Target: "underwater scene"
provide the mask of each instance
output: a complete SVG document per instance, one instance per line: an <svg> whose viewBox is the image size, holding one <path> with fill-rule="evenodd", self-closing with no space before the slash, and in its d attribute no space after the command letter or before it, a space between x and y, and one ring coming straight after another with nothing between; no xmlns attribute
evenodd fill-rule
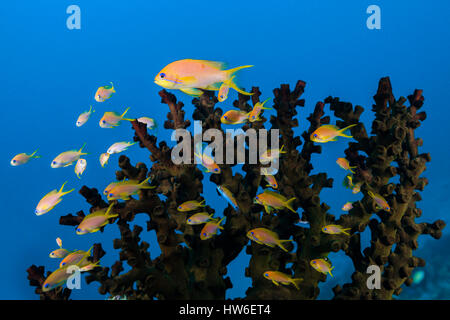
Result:
<svg viewBox="0 0 450 320"><path fill-rule="evenodd" d="M1 59L2 63L0 104L3 108L1 184L3 220L0 300L446 300L450 299L450 232L447 224L450 184L447 90L450 84L450 26L447 19L450 1L373 1L161 1L47 0L43 1L3 1L0 8Z"/></svg>

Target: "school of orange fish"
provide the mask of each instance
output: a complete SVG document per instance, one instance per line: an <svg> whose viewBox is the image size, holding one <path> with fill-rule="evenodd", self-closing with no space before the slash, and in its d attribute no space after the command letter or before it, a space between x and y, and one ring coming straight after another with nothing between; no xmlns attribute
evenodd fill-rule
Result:
<svg viewBox="0 0 450 320"><path fill-rule="evenodd" d="M230 87L243 95L252 95L240 89L235 82L235 72L252 66L248 65L226 70L224 63L202 60L185 59L170 63L156 75L154 82L163 88L179 90L191 96L198 97L206 90L218 91L218 99L221 103L227 99ZM87 214L76 229L76 234L81 235L96 232L109 223L111 218L116 218L113 207L116 200L129 200L131 196L138 195L139 190L156 188L149 184L149 178L143 181L128 180L112 182L104 189L104 194L111 203L109 207ZM63 285L71 274L67 269L72 266L76 266L82 271L88 271L99 266L99 262L93 263L89 261L92 248L87 251L79 250L71 251L63 248L61 239L57 238L58 248L50 253L49 257L62 259L59 268L48 276L42 286L44 292L48 291ZM261 205L267 214L286 209L296 212L291 206L295 198L288 199L278 192L266 189L254 198L254 203ZM223 228L221 224L225 218L219 219L206 212L196 212L187 218L186 223L190 225L204 225L199 236L201 240L207 240L215 236ZM251 111L229 110L221 118L221 123L233 125L263 120L259 117L263 111L273 109L264 106L269 99L256 103ZM75 173L79 179L87 167L87 161L82 157L88 154L83 151L84 145L78 150L70 150L57 155L50 164L52 168L68 167L75 163ZM294 240L280 240L278 234L266 228L255 228L247 232L247 237L256 243L274 248L276 246L287 252L283 244ZM356 125L351 125L342 129L333 125L322 125L309 136L311 141L321 143L336 141L338 137L353 138L346 131ZM60 188L49 192L40 200L35 210L35 215L42 215L52 210L61 201L63 196L75 190L64 191L65 182ZM213 159L200 144L195 146L194 154L203 171L215 174L222 172ZM267 271L262 275L276 285L282 284L287 285L291 284L299 290L298 283L303 280L278 271ZM129 107L120 114L113 112L105 112L99 123L100 128L113 128L119 126L121 121L131 121L135 119L125 118ZM345 177L343 185L351 189L354 194L360 192L361 183L353 184L353 168L345 158L338 158L336 162L340 167L351 172ZM100 155L99 160L102 167L106 165L111 155L125 151L137 142L116 142L105 152ZM328 258L310 260L311 267L321 273L333 276L331 272L334 268ZM100 103L110 99L116 91L112 82L110 86L101 86L95 93L95 100ZM206 206L205 201L192 200L181 204L176 208L180 212L192 212ZM233 194L224 186L218 186L217 190L237 213L240 207ZM36 151L30 154L22 153L15 156L11 161L12 166L24 165L31 160L40 158ZM322 227L322 232L332 235L350 236L349 229L338 225L327 225ZM386 200L378 194L368 191L368 195L374 199L377 209L389 212L390 208ZM267 150L261 157L265 160L276 160L285 152L282 147L278 150ZM77 127L83 126L90 118L95 111L91 106L89 110L80 114L76 122ZM267 188L278 189L276 178L262 168ZM157 125L154 119L147 117L139 117L138 121L146 124L149 130L155 130ZM346 202L341 210L348 211L353 208L352 202Z"/></svg>

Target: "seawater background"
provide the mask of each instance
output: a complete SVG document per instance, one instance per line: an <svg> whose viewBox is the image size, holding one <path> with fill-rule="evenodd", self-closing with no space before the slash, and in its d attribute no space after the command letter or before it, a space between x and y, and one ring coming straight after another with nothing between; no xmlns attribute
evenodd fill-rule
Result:
<svg viewBox="0 0 450 320"><path fill-rule="evenodd" d="M0 5L0 35L2 40L0 82L0 104L3 110L1 163L2 251L0 299L38 299L28 284L26 270L31 264L44 265L47 270L55 270L58 262L48 257L49 252L56 248L55 237L61 237L65 248L87 250L94 242L102 242L107 254L102 260L102 265L109 266L119 257L112 247L112 240L120 235L116 226L107 227L104 232L77 237L73 228L57 224L60 216L82 210L88 212L89 206L77 192L84 185L101 190L116 177L118 155L113 155L107 167L101 168L97 157L116 141L132 141L133 133L128 122L115 129L101 129L97 124L104 111L121 111L130 106L129 117L151 116L160 124L159 138L169 141L171 132L162 129L169 108L161 104L153 78L160 69L174 60L190 58L224 61L231 67L250 63L256 67L239 72L240 85L244 87L259 86L264 100L272 95L272 89L285 82L293 87L298 79L306 80L306 107L299 110L299 134L308 127L307 117L317 102L331 95L364 107L366 111L362 118L369 130L373 115L370 111L379 78L390 75L396 97L410 95L416 87L424 89L425 107L428 117L416 134L425 140L420 152L431 152L432 160L424 174L430 182L419 205L424 214L417 220L431 222L438 218L446 220L449 203L448 129L446 124L449 113L446 92L450 83L448 1L322 1L318 4L307 1L231 1L223 2L201 1L143 1L119 2L98 0L97 1L3 1ZM341 139L337 142L324 145L322 154L313 156L314 172L326 172L335 179L335 188L322 191L322 200L331 206L331 212L338 215L344 202L359 199L361 195L353 195L339 185L346 173L335 164L336 157L342 156L349 140ZM80 181L73 172L74 167L51 169L50 162L60 152L81 147L86 141L88 167ZM322 284L320 298L332 298L331 288L349 281L352 269L351 262L342 252L329 256L335 266L335 277ZM251 280L243 275L249 259L244 250L228 269L234 286L226 295L230 298L243 296ZM68 180L67 188L77 188L51 212L39 217L34 214L36 203L49 191L59 187ZM366 9L371 3L381 6L382 30L368 30ZM8 164L14 154L34 151L37 147L43 157L19 168ZM220 216L226 204L217 194L206 176L204 195ZM97 282L87 286L83 279L82 290L73 290L72 299L106 299L99 295ZM68 30L66 9L71 3L81 7L81 30ZM96 88L114 82L117 92L112 99L100 104L93 99ZM133 163L144 161L149 165L148 152L135 146L125 153ZM75 126L76 117L92 104L96 110L90 121L80 129ZM439 246L427 247L435 239L420 237L421 253L430 255L429 247L438 252L448 244L448 237ZM142 234L142 238L151 243L151 257L155 258L160 252L153 232ZM191 119L193 108L190 97L177 92L178 99L184 102L187 118ZM218 106L229 111L237 94L233 91L227 101ZM139 214L133 223L145 225L147 218ZM369 243L370 235L368 231L363 234L365 244Z"/></svg>

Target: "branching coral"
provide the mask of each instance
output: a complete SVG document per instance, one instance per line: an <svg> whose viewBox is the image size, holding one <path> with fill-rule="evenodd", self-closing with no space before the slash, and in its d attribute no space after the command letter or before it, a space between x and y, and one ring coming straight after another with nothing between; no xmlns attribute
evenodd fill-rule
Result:
<svg viewBox="0 0 450 320"><path fill-rule="evenodd" d="M125 155L119 158L120 170L116 172L116 180L130 179L142 181L148 176L155 189L139 191L139 198L115 203L114 211L120 215L116 221L122 238L114 240L114 248L120 250L119 259L111 268L101 267L90 270L86 282L99 281L101 294L124 295L131 299L225 299L226 290L233 286L227 275L227 266L245 249L252 256L244 274L252 279L252 285L246 292L246 299L316 299L319 293L318 284L327 277L310 266L311 259L326 258L329 253L342 250L351 258L355 270L350 284L334 287L335 299L391 299L394 294L398 295L403 284L410 285L412 269L425 264L424 260L413 256L413 250L417 249L419 234L429 234L438 240L445 225L441 219L433 223L417 223L413 221L423 213L415 204L421 200L419 193L429 182L421 176L431 158L429 154L418 154L423 140L415 138L414 131L426 117L425 112L418 112L423 104L422 90L417 90L408 98L410 107L404 106L406 98L394 99L389 78L380 79L373 109L375 115L370 136L359 119L364 109L331 97L317 103L312 114L306 117L310 124L300 137L294 135L294 128L298 126L297 111L306 103L301 97L307 84L299 80L293 91L286 84L274 90L273 108L277 111L270 119L271 129L279 129L281 143L287 152L280 157L280 169L276 176L280 193L289 198L295 197L294 209L302 212L301 216L288 210L280 210L275 214L266 214L262 206L253 202L259 187L266 187L260 172L261 164L243 164L243 174L233 172L233 164L220 164L221 174L210 174L210 181L229 189L238 201L239 213L228 206L222 214L226 219L221 232L209 240L202 240L198 237L202 226L186 224L187 213L177 211L177 205L190 200L202 200L204 174L193 164L173 164L171 156L171 149L164 141L157 143L157 138L148 134L145 124L133 120L134 140L149 151L152 164L150 172L144 162L133 165ZM320 199L321 189L333 187L333 180L324 173L312 174L311 155L321 153L323 148L310 140L310 135L322 125L330 123L330 117L324 114L327 105L338 119L336 125L342 128L356 123L351 129L355 142L349 142L345 154L351 165L357 167L352 182L361 184L362 199L354 204L352 209L338 218L328 212L330 207ZM193 99L194 110L193 119L202 121L203 130L214 128L223 131L220 119L224 111L216 106L217 100L213 92L206 91L201 97ZM162 90L159 94L170 110L164 126L167 130L190 127L190 121L185 119L183 104L172 94ZM294 239L294 244L287 244L288 252L255 243L247 238L246 234L250 229L262 227L275 231L282 239ZM139 239L143 228L136 225L132 231L128 225L137 214L146 213L149 218L146 231L155 230L161 254L158 258L150 259L149 244ZM44 280L44 268L33 266L28 269L30 284L43 299L69 299L70 290L60 288L44 293L40 288ZM277 270L302 279L298 290L293 286L276 286L262 276L266 270ZM91 212L108 206L96 189L84 186L79 192L91 206ZM254 86L251 97L241 95L233 106L248 113L258 101L262 92ZM366 284L369 265L378 265L382 272L380 289L369 289ZM332 235L322 232L322 226L334 224L351 229L351 236ZM381 195L390 203L390 212L377 210L375 202L368 191ZM59 219L62 225L78 225L84 216L82 211L75 216L70 214ZM370 246L361 251L360 235L369 226L372 237ZM268 124L264 120L245 124L242 129L263 129ZM97 243L92 260L96 261L106 254ZM309 222L310 228L304 228L300 223L300 219ZM123 261L132 268L124 273ZM205 212L214 213L214 209L206 205ZM390 182L394 176L399 176L399 183ZM157 195L165 195L164 201Z"/></svg>

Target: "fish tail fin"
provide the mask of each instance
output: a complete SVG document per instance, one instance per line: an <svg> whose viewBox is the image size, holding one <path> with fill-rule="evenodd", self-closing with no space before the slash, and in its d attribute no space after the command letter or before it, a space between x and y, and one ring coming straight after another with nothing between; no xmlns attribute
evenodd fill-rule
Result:
<svg viewBox="0 0 450 320"><path fill-rule="evenodd" d="M84 143L80 149L77 151L81 153L84 147L85 147L86 143ZM82 154L86 155L88 153L82 153Z"/></svg>
<svg viewBox="0 0 450 320"><path fill-rule="evenodd" d="M206 206L205 201L207 200L203 199L199 204L200 206L205 207Z"/></svg>
<svg viewBox="0 0 450 320"><path fill-rule="evenodd" d="M124 118L125 114L129 111L130 107L126 108L126 109L122 114L121 116L120 116L122 120L127 120L132 121L134 120L126 119Z"/></svg>
<svg viewBox="0 0 450 320"><path fill-rule="evenodd" d="M349 166L349 168L350 172L354 174L356 172L353 170L351 170L357 168L357 166Z"/></svg>
<svg viewBox="0 0 450 320"><path fill-rule="evenodd" d="M332 277L334 277L332 273L331 274L331 269L332 271L335 267L334 266L330 268L328 272Z"/></svg>
<svg viewBox="0 0 450 320"><path fill-rule="evenodd" d="M86 252L86 257L90 256L94 246L89 247L91 248Z"/></svg>
<svg viewBox="0 0 450 320"><path fill-rule="evenodd" d="M62 192L64 187L68 181L65 181L61 187L59 191L61 193Z"/></svg>
<svg viewBox="0 0 450 320"><path fill-rule="evenodd" d="M283 251L288 252L289 252L282 244L287 242L291 242L294 240L290 240L290 239L288 240L279 240L278 245Z"/></svg>
<svg viewBox="0 0 450 320"><path fill-rule="evenodd" d="M95 108L94 110L91 104L90 106L89 113L94 113L95 112Z"/></svg>
<svg viewBox="0 0 450 320"><path fill-rule="evenodd" d="M285 147L283 144L279 151L279 153L286 153L288 152L284 150L284 146Z"/></svg>
<svg viewBox="0 0 450 320"><path fill-rule="evenodd" d="M34 159L41 158L41 156L35 155L39 149L37 149L29 156L32 158L36 158Z"/></svg>
<svg viewBox="0 0 450 320"><path fill-rule="evenodd" d="M157 187L148 185L148 183L150 179L150 177L147 178L143 181L140 183L139 184L142 189L153 189Z"/></svg>
<svg viewBox="0 0 450 320"><path fill-rule="evenodd" d="M228 75L228 79L227 84L232 88L238 92L245 95L253 95L253 93L246 92L240 89L235 82L233 74L242 69L247 68L253 67L253 65L244 65L246 66L241 66L231 69L225 71Z"/></svg>
<svg viewBox="0 0 450 320"><path fill-rule="evenodd" d="M226 218L224 216L223 218L219 220L216 224L217 224L219 229L223 229L223 227L221 225L222 221Z"/></svg>
<svg viewBox="0 0 450 320"><path fill-rule="evenodd" d="M291 280L291 283L295 286L297 290L300 290L299 286L297 285L304 280L302 279L304 278L295 278Z"/></svg>
<svg viewBox="0 0 450 320"><path fill-rule="evenodd" d="M266 99L266 100L262 102L260 108L263 109L267 110L271 110L274 108L264 107L264 104L271 99L269 98Z"/></svg>
<svg viewBox="0 0 450 320"><path fill-rule="evenodd" d="M116 92L114 87L113 82L109 82L111 83L111 89L114 94Z"/></svg>
<svg viewBox="0 0 450 320"><path fill-rule="evenodd" d="M372 191L370 190L367 192L370 197L374 198L374 195Z"/></svg>
<svg viewBox="0 0 450 320"><path fill-rule="evenodd" d="M340 136L349 138L353 138L353 136L352 135L348 135L344 134L345 131L355 126L357 126L357 124L354 124L350 125L342 129L341 129L338 131Z"/></svg>
<svg viewBox="0 0 450 320"><path fill-rule="evenodd" d="M342 229L342 233L346 235L350 236L350 233L346 232L351 230L351 228L344 228L346 229Z"/></svg>
<svg viewBox="0 0 450 320"><path fill-rule="evenodd" d="M296 212L292 207L293 202L296 200L296 197L292 197L294 198L289 199L285 204L286 207L293 212L296 213Z"/></svg>

